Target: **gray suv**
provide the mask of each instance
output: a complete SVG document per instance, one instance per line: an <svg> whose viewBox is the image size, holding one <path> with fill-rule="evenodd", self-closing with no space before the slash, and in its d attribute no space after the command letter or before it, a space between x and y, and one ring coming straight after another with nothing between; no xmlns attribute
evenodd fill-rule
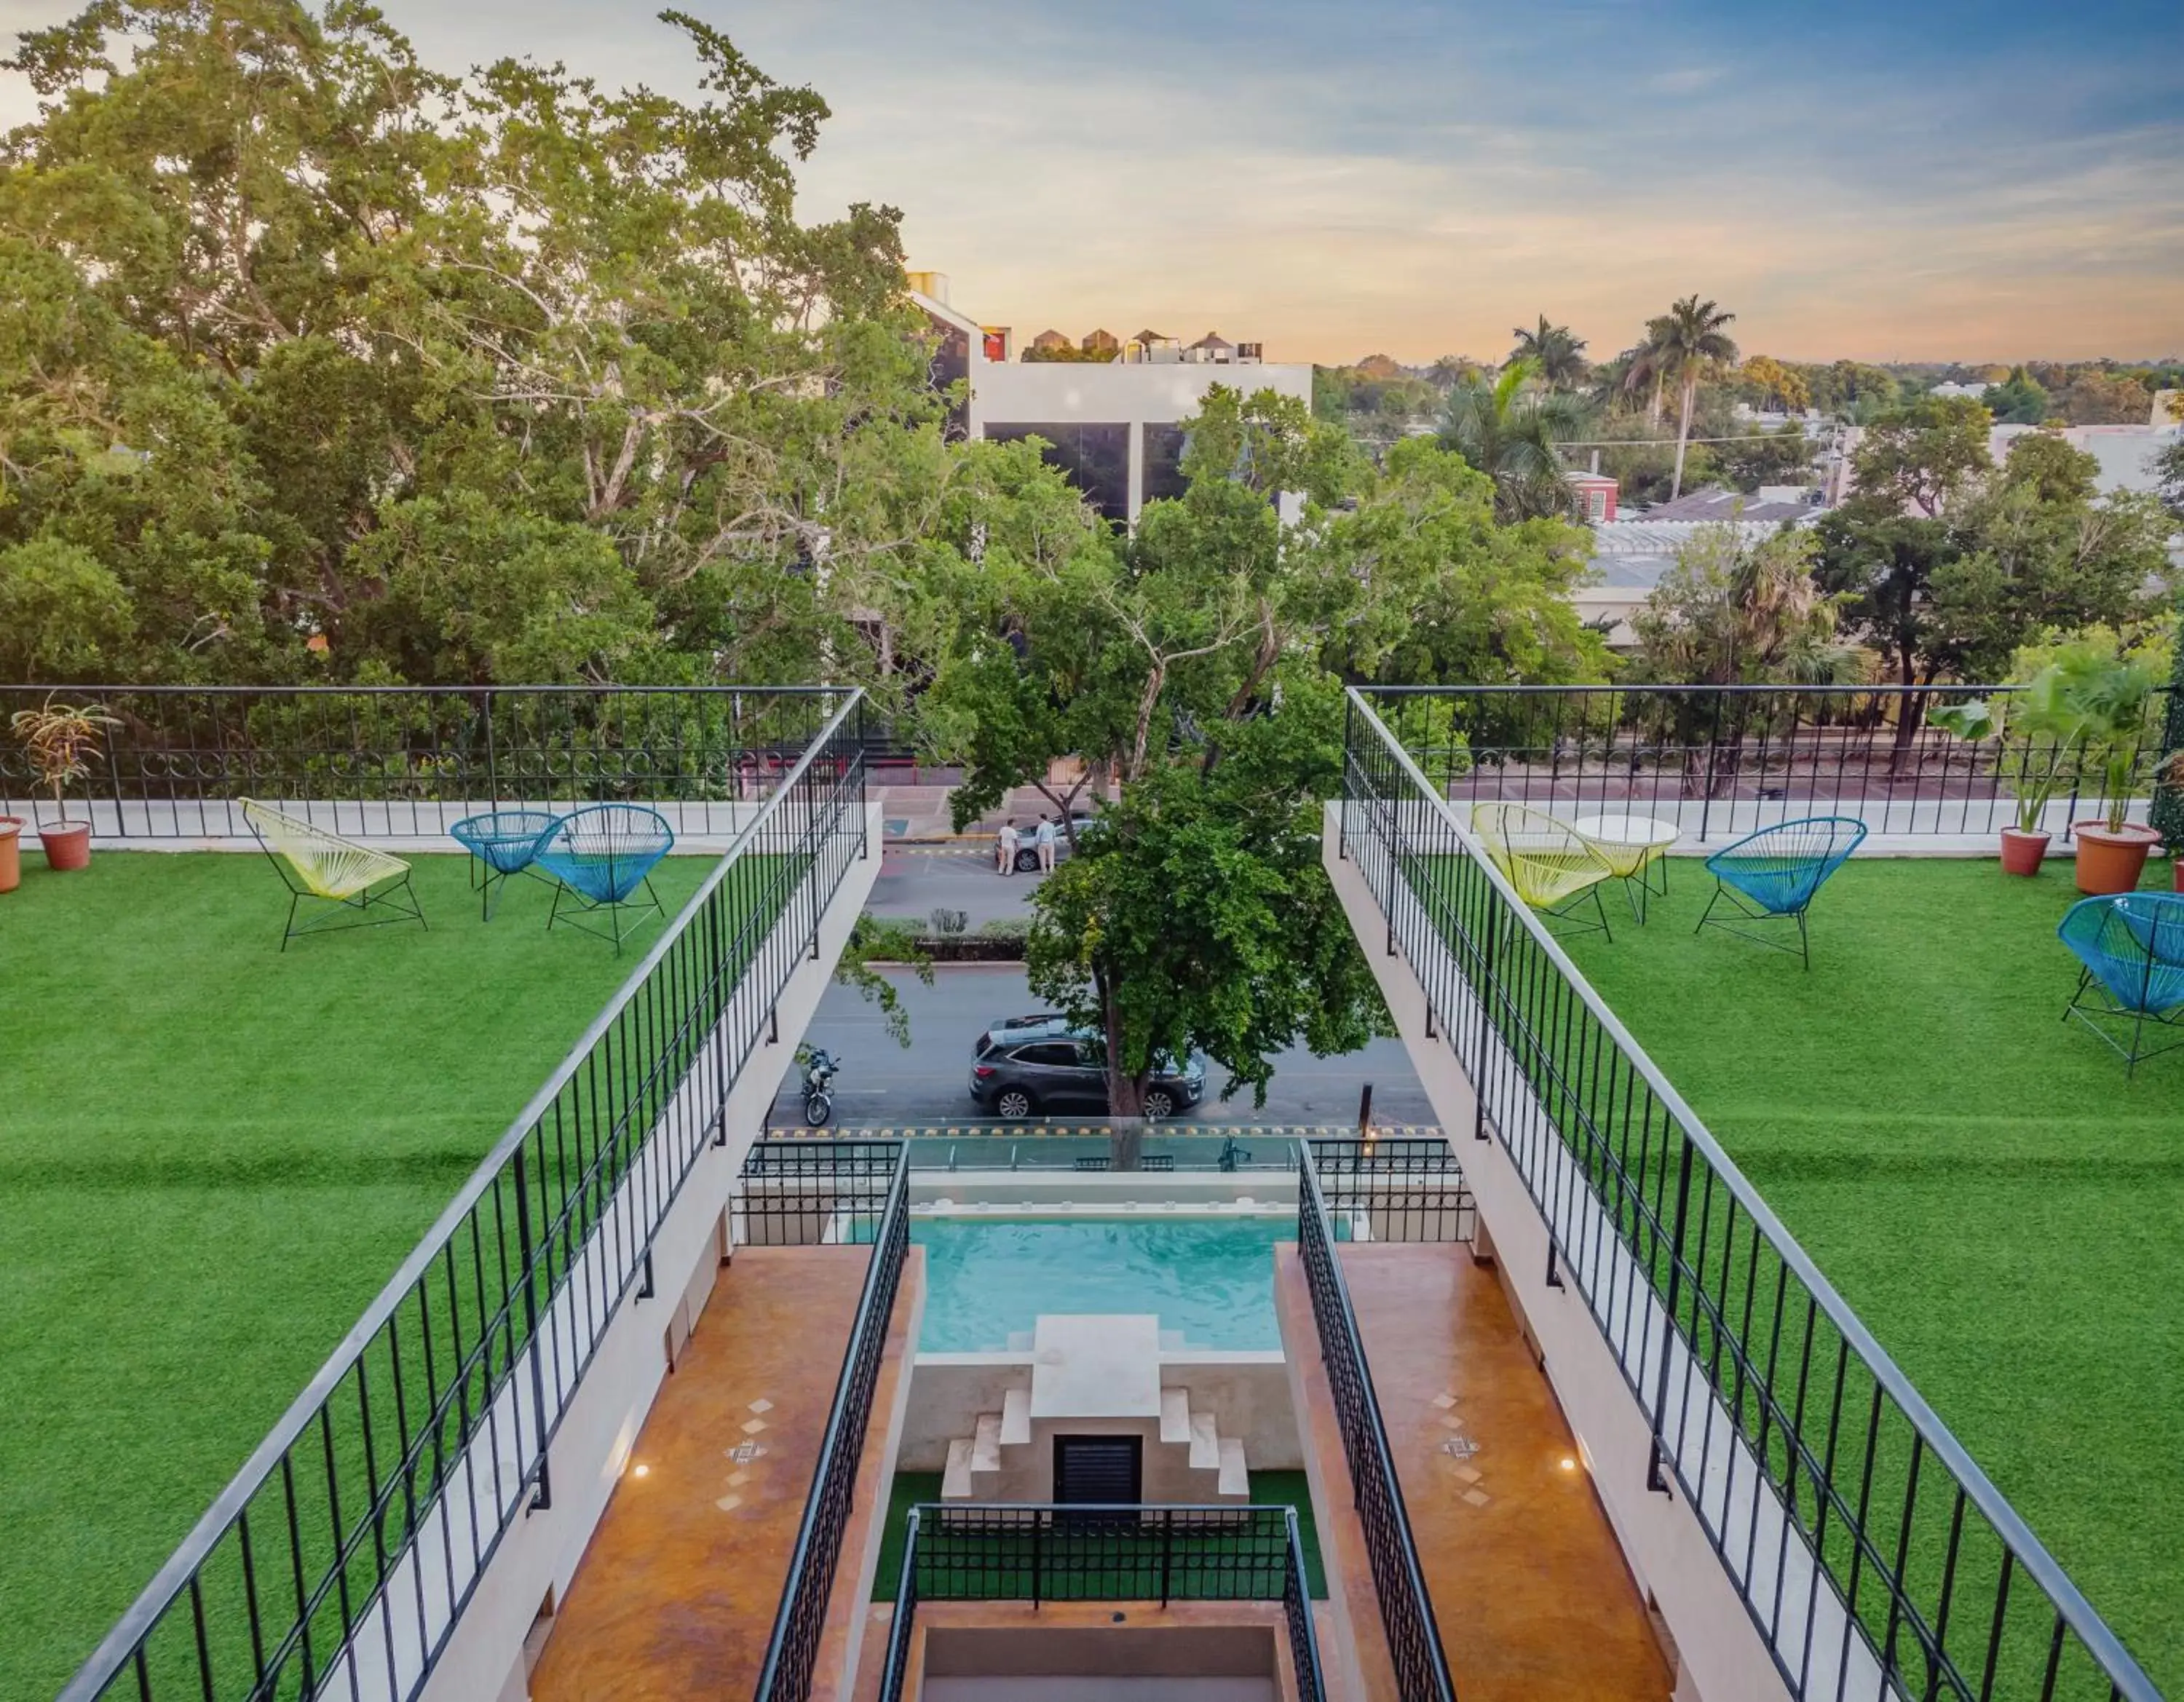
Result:
<svg viewBox="0 0 2184 1702"><path fill-rule="evenodd" d="M1073 1028L1060 1015L1047 1014L1006 1020L993 1026L977 1040L969 1084L971 1094L981 1109L1006 1121L1022 1120L1043 1112L1074 1110L1105 1114L1108 1109L1102 1042L1097 1036ZM1147 1087L1146 1111L1153 1119L1168 1118L1197 1105L1204 1097L1206 1076L1202 1063L1194 1058L1178 1069L1167 1065L1157 1069Z"/></svg>

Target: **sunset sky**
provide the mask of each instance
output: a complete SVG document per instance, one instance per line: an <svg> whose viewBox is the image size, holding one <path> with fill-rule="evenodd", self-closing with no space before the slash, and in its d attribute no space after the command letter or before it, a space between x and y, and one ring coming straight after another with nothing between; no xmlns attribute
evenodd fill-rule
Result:
<svg viewBox="0 0 2184 1702"><path fill-rule="evenodd" d="M835 112L801 181L809 217L866 198L901 208L912 264L948 272L959 307L1019 331L1157 329L1263 340L1272 359L1503 353L1513 325L1544 310L1611 354L1673 297L1696 290L1735 310L1744 348L1793 358L2151 357L2184 351L2184 7L2176 0L1850 0L1797 8L1741 0L1548 0L1487 6L1468 0L1164 0L1063 5L1044 0L684 0L780 80L816 86ZM602 0L380 0L432 60L449 67L510 52L563 58L600 78L691 92L691 66L651 7ZM0 28L67 16L74 4L0 0ZM11 118L28 98L19 85L0 95Z"/></svg>

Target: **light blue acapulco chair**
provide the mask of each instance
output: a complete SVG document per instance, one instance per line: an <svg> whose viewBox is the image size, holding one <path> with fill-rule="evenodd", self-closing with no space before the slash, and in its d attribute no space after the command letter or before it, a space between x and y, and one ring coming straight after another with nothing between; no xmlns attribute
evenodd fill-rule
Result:
<svg viewBox="0 0 2184 1702"><path fill-rule="evenodd" d="M2058 928L2059 937L2081 964L2081 981L2063 1016L2066 1024L2074 1015L2126 1059L2127 1078L2143 1059L2184 1046L2184 894L2146 892L2087 898L2074 904ZM2149 1023L2157 1029L2154 1045L2145 1044ZM2116 1037L2119 1030L2127 1030L2129 1044Z"/></svg>
<svg viewBox="0 0 2184 1702"><path fill-rule="evenodd" d="M612 940L617 953L648 914L664 917L664 910L648 877L675 842L666 818L642 806L615 804L586 807L565 817L539 843L534 861L559 882L548 928L564 919L578 928ZM607 913L605 926L594 919L601 911ZM641 887L644 898L632 903ZM634 918L626 925L625 912Z"/></svg>
<svg viewBox="0 0 2184 1702"><path fill-rule="evenodd" d="M1794 953L1810 968L1807 912L1819 887L1852 853L1868 833L1864 823L1851 817L1825 816L1795 820L1759 830L1708 858L1705 866L1716 878L1717 887L1697 926L1702 930L1709 923L1758 943ZM1761 923L1794 921L1798 937L1796 945L1753 932L1739 923ZM1727 914L1717 919L1716 906L1722 905Z"/></svg>

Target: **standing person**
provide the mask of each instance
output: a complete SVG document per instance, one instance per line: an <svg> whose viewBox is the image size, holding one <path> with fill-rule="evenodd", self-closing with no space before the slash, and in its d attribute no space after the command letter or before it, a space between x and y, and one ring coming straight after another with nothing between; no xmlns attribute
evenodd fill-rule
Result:
<svg viewBox="0 0 2184 1702"><path fill-rule="evenodd" d="M1035 832L1039 868L1043 873L1051 872L1056 866L1057 840L1056 819L1049 817L1042 817Z"/></svg>
<svg viewBox="0 0 2184 1702"><path fill-rule="evenodd" d="M1014 817L1006 820L997 836L997 873L1006 876L1013 873L1018 843L1018 836Z"/></svg>

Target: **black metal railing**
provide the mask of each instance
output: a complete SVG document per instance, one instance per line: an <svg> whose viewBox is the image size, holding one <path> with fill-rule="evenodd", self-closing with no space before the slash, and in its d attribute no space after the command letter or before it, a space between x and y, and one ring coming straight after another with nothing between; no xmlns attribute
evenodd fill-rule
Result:
<svg viewBox="0 0 2184 1702"><path fill-rule="evenodd" d="M870 1243L873 1248L755 1694L758 1702L806 1702L820 1647L844 1537L853 1510L855 1486L900 1280L909 1248L908 1156L902 1142L760 1143L751 1150L736 1216L758 1245Z"/></svg>
<svg viewBox="0 0 2184 1702"><path fill-rule="evenodd" d="M1635 812L1677 823L1692 842L1719 843L1780 821L1816 814L1854 815L1878 835L1982 836L2016 824L2019 795L2037 783L2051 792L2042 820L2048 832L2066 837L2074 820L2098 813L2104 787L2098 751L2008 732L2007 706L2018 687L1959 686L1803 687L1761 686L1363 687L1361 693L1417 765L1429 789L1464 808L1485 801L1522 802L1564 815ZM2000 738L1965 739L1932 723L1934 709L1973 700L1993 700L2005 729ZM2159 756L2163 703L2158 692L2134 748L2131 797L2147 795Z"/></svg>
<svg viewBox="0 0 2184 1702"><path fill-rule="evenodd" d="M101 835L146 838L249 838L239 800L252 797L287 808L344 837L365 839L438 836L465 815L495 808L562 808L619 800L671 806L678 832L725 834L797 767L845 695L838 687L37 687L0 685L0 813L52 813L53 801L36 793L25 752L5 728L11 713L46 702L98 703L113 716L87 779L69 794L71 809L88 812Z"/></svg>
<svg viewBox="0 0 2184 1702"><path fill-rule="evenodd" d="M1455 1151L1448 1141L1436 1135L1429 1137L1317 1137L1307 1141L1321 1196L1334 1238L1339 1241L1470 1243L1475 1238L1476 1210Z"/></svg>
<svg viewBox="0 0 2184 1702"><path fill-rule="evenodd" d="M1351 1299L1336 1252L1337 1228L1320 1185L1312 1145L1300 1149L1299 1249L1357 1512L1381 1609L1389 1652L1401 1702L1452 1702L1455 1694Z"/></svg>
<svg viewBox="0 0 2184 1702"><path fill-rule="evenodd" d="M921 1504L911 1509L878 1702L899 1702L907 1681L915 1620L921 1603L950 1601L1086 1602L1280 1601L1299 1699L1320 1702L1326 1693L1299 1526L1294 1508L1279 1505L1217 1505Z"/></svg>
<svg viewBox="0 0 2184 1702"><path fill-rule="evenodd" d="M1340 839L1384 913L1387 952L1403 956L1423 989L1433 1029L1452 1048L1479 1096L1476 1139L1502 1143L1547 1226L1562 1278L1583 1298L1654 1433L1653 1488L1674 1488L1698 1519L1794 1696L1949 1699L2105 1698L2158 1702L2152 1683L1468 835L1449 803L1359 692L1351 696Z"/></svg>
<svg viewBox="0 0 2184 1702"><path fill-rule="evenodd" d="M813 741L682 911L269 1435L63 1693L63 1702L125 1695L146 1702L337 1695L404 1702L419 1690L500 1540L526 1507L550 1503L549 1444L607 1327L624 1303L651 1298L653 1238L702 1152L722 1141L728 1092L774 1031L776 1004L799 964L817 954L822 913L866 843L859 692L841 693Z"/></svg>

